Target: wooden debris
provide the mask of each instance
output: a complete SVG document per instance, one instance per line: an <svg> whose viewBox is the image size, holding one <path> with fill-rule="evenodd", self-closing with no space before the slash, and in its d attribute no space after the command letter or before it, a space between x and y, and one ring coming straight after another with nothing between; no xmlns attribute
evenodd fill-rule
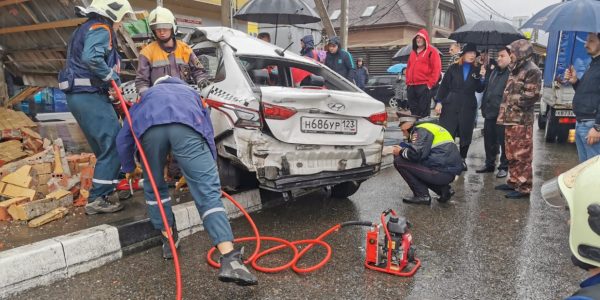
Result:
<svg viewBox="0 0 600 300"><path fill-rule="evenodd" d="M58 174L63 174L64 172L63 165L62 167L62 162L60 154L60 148L56 145L55 144L53 148L54 150L54 169L53 173Z"/></svg>
<svg viewBox="0 0 600 300"><path fill-rule="evenodd" d="M53 169L52 168L52 164L50 163L38 163L31 165L34 171L35 170L39 177L39 175L51 174Z"/></svg>
<svg viewBox="0 0 600 300"><path fill-rule="evenodd" d="M28 127L36 127L37 125L26 115L22 112L4 108L0 108L0 130L7 129L20 129Z"/></svg>
<svg viewBox="0 0 600 300"><path fill-rule="evenodd" d="M3 195L11 198L18 197L27 197L31 199L31 200L35 199L36 193L36 191L31 189L25 188L10 184L6 184L6 185L1 193Z"/></svg>
<svg viewBox="0 0 600 300"><path fill-rule="evenodd" d="M29 128L25 127L21 128L20 127L21 132L25 135L35 139L42 140L42 138L40 134ZM43 142L42 143L43 145Z"/></svg>
<svg viewBox="0 0 600 300"><path fill-rule="evenodd" d="M8 208L13 205L16 205L30 201L31 200L27 197L16 197L18 198L14 198L4 201L0 202L0 221L8 221L13 220L8 212Z"/></svg>
<svg viewBox="0 0 600 300"><path fill-rule="evenodd" d="M28 226L32 228L38 227L42 225L46 224L52 221L57 220L62 218L68 214L68 209L64 207L59 207L47 213L29 221Z"/></svg>
<svg viewBox="0 0 600 300"><path fill-rule="evenodd" d="M27 156L27 153L23 151L22 144L20 141L13 140L0 143L0 167L6 164Z"/></svg>
<svg viewBox="0 0 600 300"><path fill-rule="evenodd" d="M32 180L33 178L29 175L31 171L32 167L27 165L20 168L16 171L2 178L2 182L20 187L27 188L31 187Z"/></svg>
<svg viewBox="0 0 600 300"><path fill-rule="evenodd" d="M8 211L12 218L16 220L30 220L45 213L61 206L65 207L72 206L73 198L71 193L66 191L58 191L51 194L46 198L25 203L17 205L13 205L9 207ZM57 196L58 198L52 197Z"/></svg>

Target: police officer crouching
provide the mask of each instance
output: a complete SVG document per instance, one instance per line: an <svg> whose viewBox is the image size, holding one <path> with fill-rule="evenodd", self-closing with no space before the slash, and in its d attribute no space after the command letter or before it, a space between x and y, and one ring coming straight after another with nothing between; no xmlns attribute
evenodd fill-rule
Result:
<svg viewBox="0 0 600 300"><path fill-rule="evenodd" d="M443 203L448 201L454 193L449 184L454 181L456 176L461 174L463 168L461 156L452 136L446 129L436 124L436 119L428 118L418 121L416 116L411 115L410 112L398 112L400 127L409 142L394 146L393 153L395 157L394 166L407 183L413 193L413 197L402 200L406 203L430 205L431 201L429 189L439 195L438 201Z"/></svg>

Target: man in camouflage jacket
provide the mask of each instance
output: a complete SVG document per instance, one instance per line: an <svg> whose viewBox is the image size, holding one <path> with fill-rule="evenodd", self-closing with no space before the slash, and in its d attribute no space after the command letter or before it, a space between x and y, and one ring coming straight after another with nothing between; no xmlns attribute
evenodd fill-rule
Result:
<svg viewBox="0 0 600 300"><path fill-rule="evenodd" d="M540 94L542 73L532 60L533 48L529 41L523 39L512 42L510 46L511 52L512 67L500 107L497 123L505 126L505 139L506 155L509 162L509 173L507 184L499 185L495 189L508 191L505 197L515 199L529 197L532 187L533 130L534 116L534 104L540 100Z"/></svg>

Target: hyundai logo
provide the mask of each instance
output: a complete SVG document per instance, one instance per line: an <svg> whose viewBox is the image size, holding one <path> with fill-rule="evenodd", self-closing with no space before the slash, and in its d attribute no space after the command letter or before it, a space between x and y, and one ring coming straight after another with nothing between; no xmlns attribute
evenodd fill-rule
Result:
<svg viewBox="0 0 600 300"><path fill-rule="evenodd" d="M330 103L327 105L331 110L336 111L341 111L345 110L345 105L340 103Z"/></svg>

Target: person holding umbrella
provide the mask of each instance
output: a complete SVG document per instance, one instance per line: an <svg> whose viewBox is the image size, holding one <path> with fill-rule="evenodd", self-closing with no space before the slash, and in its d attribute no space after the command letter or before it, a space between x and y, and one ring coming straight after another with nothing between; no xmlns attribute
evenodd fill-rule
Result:
<svg viewBox="0 0 600 300"><path fill-rule="evenodd" d="M483 81L485 74L485 68L481 68L475 59L479 54L475 44L467 44L464 48L458 61L450 65L443 78L436 96L436 103L435 110L436 114L440 115L440 125L447 129L453 137L460 135L460 154L463 160L463 171L467 171L466 159L469 147L471 143L474 126L474 122L477 111L477 101L475 96L475 92L482 92L484 88Z"/></svg>
<svg viewBox="0 0 600 300"><path fill-rule="evenodd" d="M501 103L497 123L505 126L506 155L509 162L509 174L507 183L496 187L497 190L503 190L508 192L505 197L511 199L528 198L532 188L533 129L534 115L534 104L540 100L541 96L540 91L541 87L542 73L532 60L533 52L533 47L527 39L522 39L510 43L511 61L514 65L511 70L503 96L503 102Z"/></svg>
<svg viewBox="0 0 600 300"><path fill-rule="evenodd" d="M577 78L575 70L573 66L566 70L564 75L565 79L570 82L575 90L575 94L573 100L573 111L577 119L576 126L576 145L580 163L600 154L600 33L588 33L585 47L592 60L588 69L581 79Z"/></svg>

